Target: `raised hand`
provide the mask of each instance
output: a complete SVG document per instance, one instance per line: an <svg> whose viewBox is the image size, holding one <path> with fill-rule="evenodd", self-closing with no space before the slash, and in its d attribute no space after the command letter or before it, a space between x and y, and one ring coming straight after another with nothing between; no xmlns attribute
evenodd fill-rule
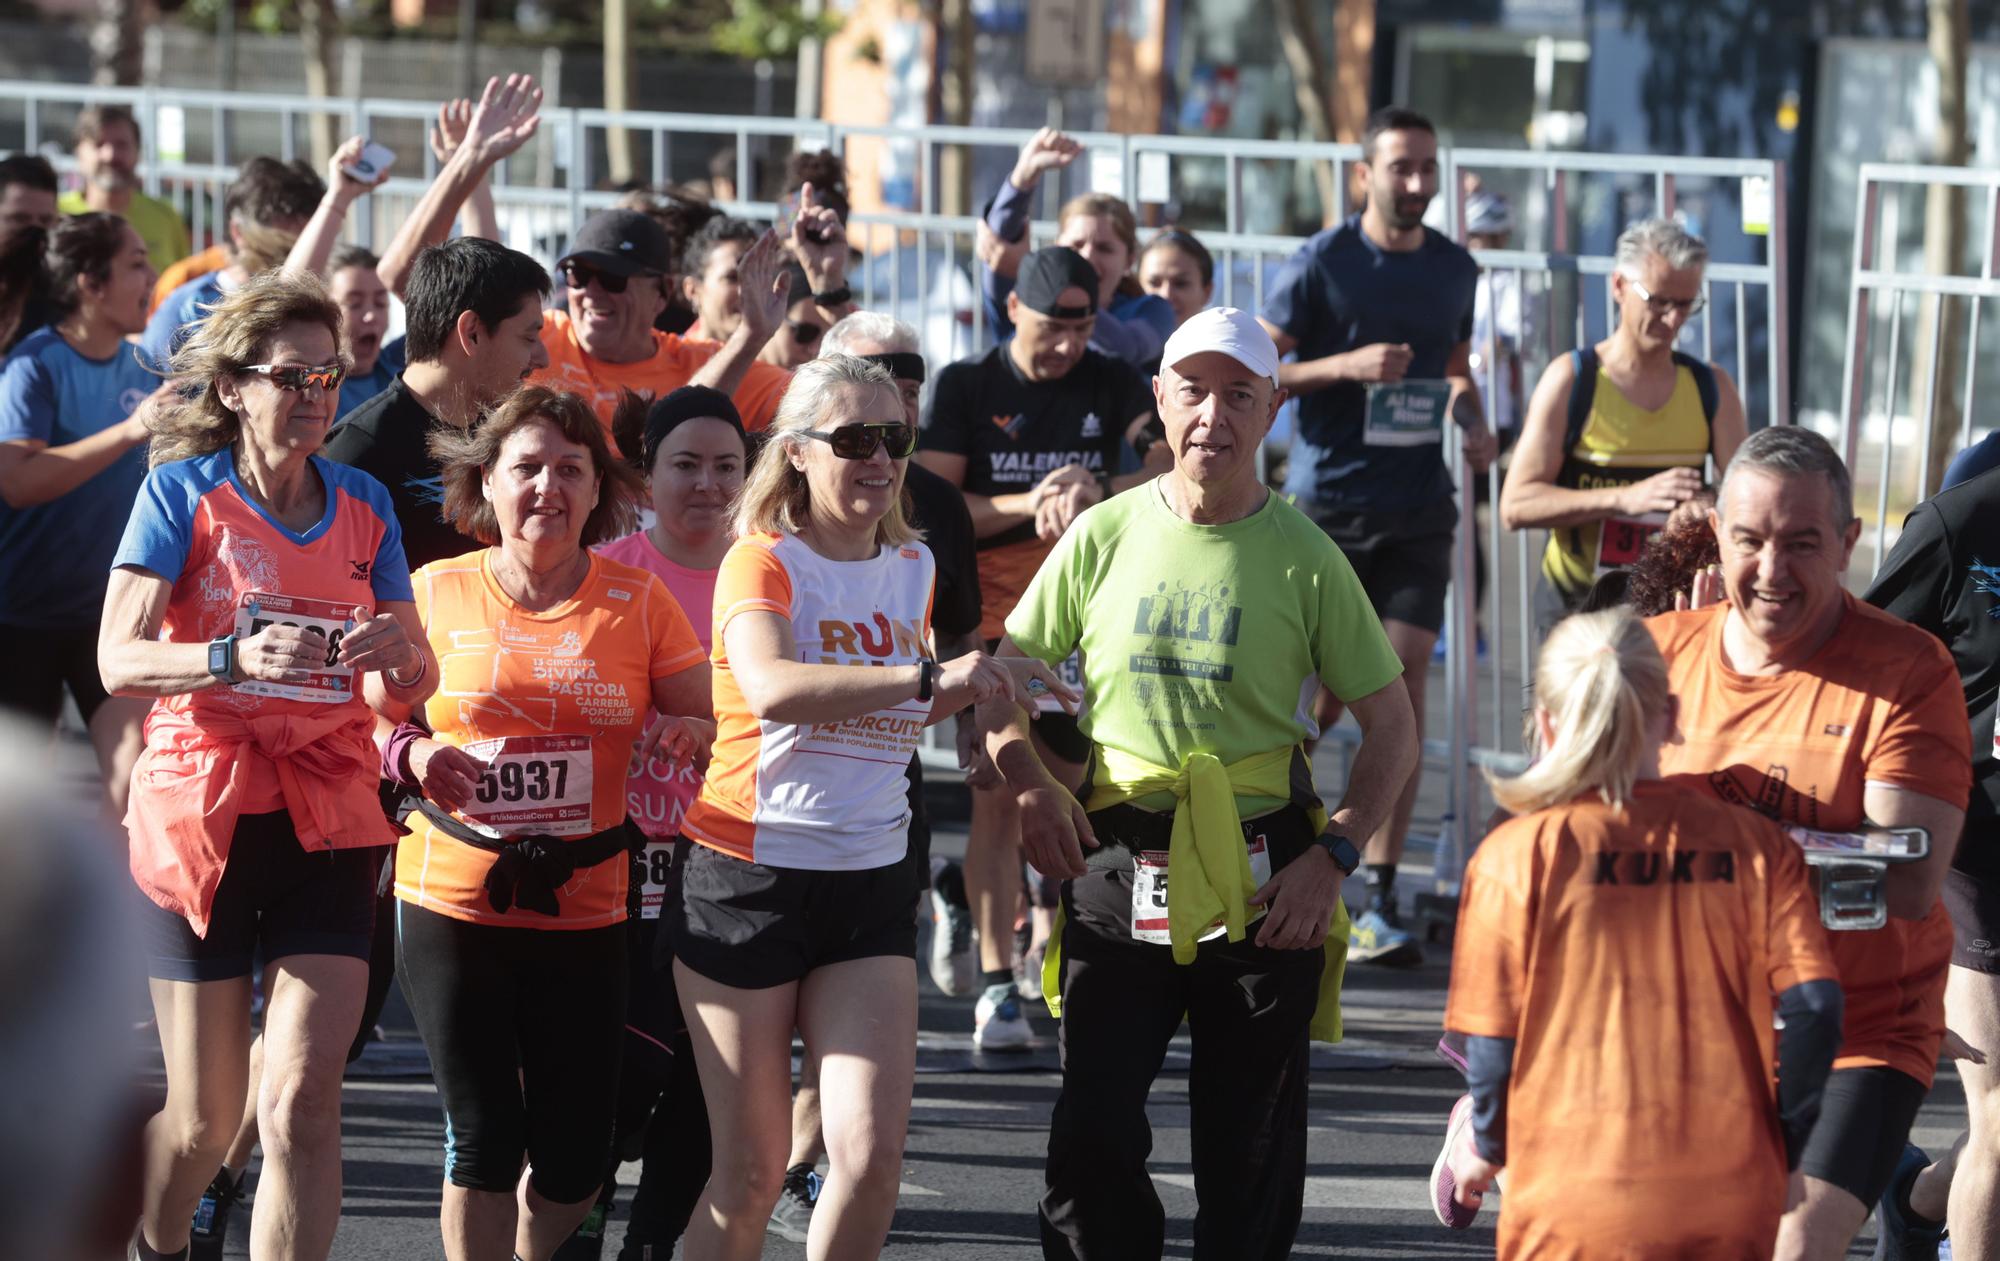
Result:
<svg viewBox="0 0 2000 1261"><path fill-rule="evenodd" d="M489 167L520 149L538 131L543 91L531 75L513 74L502 80L496 77L489 80L469 119L462 147L480 164Z"/></svg>
<svg viewBox="0 0 2000 1261"><path fill-rule="evenodd" d="M476 104L469 99L459 98L442 102L439 107L438 120L429 130L429 145L440 166L446 163L462 144L469 128Z"/></svg>
<svg viewBox="0 0 2000 1261"><path fill-rule="evenodd" d="M833 209L814 204L814 186L808 182L799 191L799 207L791 225L789 247L805 270L816 292L824 292L834 287L845 274L849 245L844 226Z"/></svg>
<svg viewBox="0 0 2000 1261"><path fill-rule="evenodd" d="M329 161L327 173L328 196L344 208L360 197L387 182L390 177L389 169L380 170L371 180L360 180L349 174L347 168L358 162L368 142L365 137L355 136L347 139L335 151Z"/></svg>
<svg viewBox="0 0 2000 1261"><path fill-rule="evenodd" d="M774 231L768 229L740 258L737 267L740 291L740 304L745 335L761 347L775 332L784 319L789 308L789 284L783 270L786 257L783 243Z"/></svg>
<svg viewBox="0 0 2000 1261"><path fill-rule="evenodd" d="M1037 186L1042 176L1048 172L1070 166L1082 153L1085 147L1082 143L1055 129L1045 127L1035 133L1022 148L1009 179L1016 189L1027 191Z"/></svg>

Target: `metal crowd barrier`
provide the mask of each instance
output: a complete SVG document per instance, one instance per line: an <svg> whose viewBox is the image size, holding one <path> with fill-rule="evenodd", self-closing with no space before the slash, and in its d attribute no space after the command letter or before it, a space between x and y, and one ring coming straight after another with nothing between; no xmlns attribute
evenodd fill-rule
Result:
<svg viewBox="0 0 2000 1261"><path fill-rule="evenodd" d="M1488 275L1511 274L1528 310L1521 408L1546 362L1611 326L1611 242L1625 219L1675 211L1685 190L1760 180L1773 202L1762 262L1713 262L1705 288L1712 302L1682 335L1690 348L1724 360L1766 424L1790 421L1782 164L1776 162L1445 148L1441 155L1441 207L1447 234L1463 239L1461 173L1475 172L1514 201L1521 247L1478 254ZM843 155L898 153L917 170L915 210L856 212L848 231L865 260L852 278L860 303L916 325L934 364L977 353L992 344L973 263L974 217L943 213L939 197L941 154L952 147L1009 161L1030 131L993 128L854 126L811 120L546 108L538 137L494 173L494 197L506 243L552 262L586 214L615 202L619 194L601 189L595 141L615 127L633 136L648 172L672 171L676 149L732 147L743 172L758 147L781 141ZM217 235L221 194L239 159L257 151L299 157L301 124L315 114L332 116L340 135L370 134L399 152L398 173L354 214L349 233L361 245L385 243L436 173L424 133L436 107L420 102L0 83L0 149L67 145L55 112L94 102L126 103L143 122L145 186L187 212L199 247ZM1523 532L1509 543L1494 507L1481 511L1454 442L1445 454L1458 479L1460 513L1442 666L1445 724L1425 741L1426 766L1446 773L1448 789L1434 868L1439 890L1453 891L1488 806L1478 769L1522 766L1520 722L1536 649L1531 595L1543 533ZM1184 218L1216 256L1218 302L1258 309L1269 280L1302 238L1260 230L1269 216L1248 191L1257 164L1296 180L1310 176L1299 164L1328 164L1334 189L1346 190L1360 149L1336 144L1084 132L1087 158L1045 180L1031 232L1047 241L1062 198L1090 188L1152 205L1171 200L1183 182L1220 183L1219 225ZM1494 398L1497 332L1481 352L1484 397ZM723 205L746 217L772 219L776 204L748 199ZM1483 600L1475 597L1476 552L1484 552L1489 582ZM1488 501L1497 506L1501 471L1487 474ZM1350 748L1359 733L1349 726L1327 734ZM161 152L163 120L168 123L174 152ZM1479 625L1486 631L1487 654L1478 654Z"/></svg>
<svg viewBox="0 0 2000 1261"><path fill-rule="evenodd" d="M2000 296L2000 171L1864 162L1859 170L1838 444L1854 478L1858 510L1874 516L1868 573L1878 569L1894 542L1907 509L1929 494L1934 477L1933 446L1939 427L1953 422L1939 405L1939 389L1948 385L1943 355L1948 345L1964 350L1956 445L1959 450L1972 444L1977 416L1988 429L2000 424L1992 409L1977 410L1983 302ZM1984 197L1968 196L1966 240L1975 272L1959 275L1957 259L1947 274L1935 274L1922 261L1921 230L1914 241L1903 229L1905 195L1937 187L1960 188ZM1962 300L1966 334L1948 341L1952 299ZM1917 449L1914 481L1897 456L1913 439ZM1905 346L1905 311L1915 305L1918 323ZM1872 342L1886 324L1886 346L1878 361ZM1922 212L1912 217L1922 229Z"/></svg>

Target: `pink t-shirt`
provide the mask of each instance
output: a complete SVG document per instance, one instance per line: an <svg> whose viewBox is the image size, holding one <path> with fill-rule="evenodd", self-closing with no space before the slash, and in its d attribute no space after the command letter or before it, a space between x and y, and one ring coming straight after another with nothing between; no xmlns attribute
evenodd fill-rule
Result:
<svg viewBox="0 0 2000 1261"><path fill-rule="evenodd" d="M654 920L661 913L662 889L673 838L678 834L684 813L697 794L702 776L690 766L674 774L652 765L627 780L627 806L632 819L651 840L645 854L645 881L641 897L641 917ZM663 555L643 530L599 546L594 550L612 560L642 568L659 577L686 614L705 651L712 650L712 602L718 571L686 568Z"/></svg>

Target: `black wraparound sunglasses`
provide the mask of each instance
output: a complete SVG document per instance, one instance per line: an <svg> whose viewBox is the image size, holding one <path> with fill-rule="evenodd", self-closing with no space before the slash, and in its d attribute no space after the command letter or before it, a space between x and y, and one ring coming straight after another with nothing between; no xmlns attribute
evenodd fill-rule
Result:
<svg viewBox="0 0 2000 1261"><path fill-rule="evenodd" d="M892 459L907 459L914 451L917 441L916 429L906 424L881 423L853 425L827 430L799 430L799 434L827 443L838 458L849 460L860 460L872 457L878 447L884 447Z"/></svg>

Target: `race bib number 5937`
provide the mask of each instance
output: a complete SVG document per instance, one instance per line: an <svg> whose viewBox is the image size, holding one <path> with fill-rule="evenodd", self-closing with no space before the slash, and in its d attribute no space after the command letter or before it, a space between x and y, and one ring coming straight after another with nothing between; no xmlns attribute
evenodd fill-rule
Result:
<svg viewBox="0 0 2000 1261"><path fill-rule="evenodd" d="M591 738L583 735L532 735L475 741L466 745L464 752L488 764L487 770L461 814L477 830L495 837L526 835L572 836L592 834L593 768Z"/></svg>

